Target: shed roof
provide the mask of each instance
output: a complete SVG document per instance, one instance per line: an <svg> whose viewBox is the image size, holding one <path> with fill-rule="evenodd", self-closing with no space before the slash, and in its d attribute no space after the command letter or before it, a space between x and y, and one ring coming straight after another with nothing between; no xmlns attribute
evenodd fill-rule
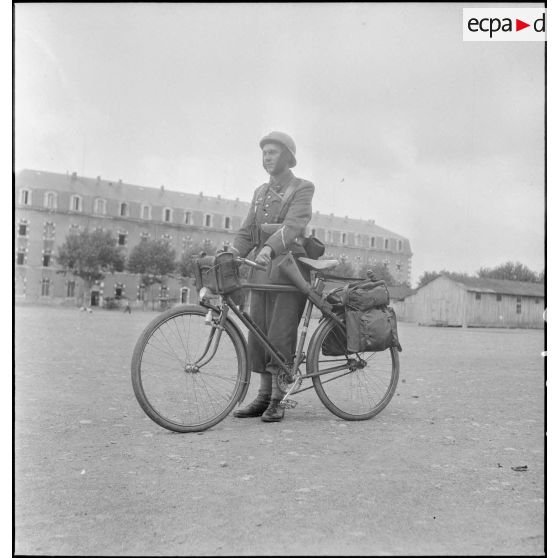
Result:
<svg viewBox="0 0 558 558"><path fill-rule="evenodd" d="M459 280L449 278L453 281L464 286L467 291L492 293L497 294L505 294L519 296L527 296L544 297L544 284L540 283L517 281L487 278L460 278Z"/></svg>
<svg viewBox="0 0 558 558"><path fill-rule="evenodd" d="M392 300L403 300L404 298L413 294L417 291L416 290L405 286L387 286L391 301Z"/></svg>

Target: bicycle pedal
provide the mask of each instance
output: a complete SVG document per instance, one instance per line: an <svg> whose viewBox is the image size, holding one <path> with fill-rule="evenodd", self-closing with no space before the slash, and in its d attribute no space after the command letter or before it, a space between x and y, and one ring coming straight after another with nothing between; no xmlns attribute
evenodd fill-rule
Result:
<svg viewBox="0 0 558 558"><path fill-rule="evenodd" d="M282 400L279 404L280 407L284 409L291 408L295 408L298 403L297 401L290 399L285 399L287 400Z"/></svg>

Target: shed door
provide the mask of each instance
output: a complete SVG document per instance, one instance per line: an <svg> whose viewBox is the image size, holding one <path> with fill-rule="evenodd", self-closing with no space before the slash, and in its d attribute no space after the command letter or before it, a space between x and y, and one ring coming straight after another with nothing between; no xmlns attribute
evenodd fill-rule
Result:
<svg viewBox="0 0 558 558"><path fill-rule="evenodd" d="M449 322L449 301L444 298L436 298L432 300L432 321L437 324L443 325L447 325Z"/></svg>

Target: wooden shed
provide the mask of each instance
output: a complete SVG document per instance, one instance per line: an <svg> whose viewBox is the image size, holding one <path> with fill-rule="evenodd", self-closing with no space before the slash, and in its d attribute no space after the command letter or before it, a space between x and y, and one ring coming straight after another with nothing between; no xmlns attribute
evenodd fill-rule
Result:
<svg viewBox="0 0 558 558"><path fill-rule="evenodd" d="M387 286L390 297L390 305L394 310L399 321L410 321L408 313L408 307L405 300L416 291L415 290L404 286Z"/></svg>
<svg viewBox="0 0 558 558"><path fill-rule="evenodd" d="M539 283L480 278L452 279L446 276L440 276L417 290L414 294L405 298L405 315L407 319L425 325L468 327L539 328L544 328L543 312L545 308L544 285Z"/></svg>

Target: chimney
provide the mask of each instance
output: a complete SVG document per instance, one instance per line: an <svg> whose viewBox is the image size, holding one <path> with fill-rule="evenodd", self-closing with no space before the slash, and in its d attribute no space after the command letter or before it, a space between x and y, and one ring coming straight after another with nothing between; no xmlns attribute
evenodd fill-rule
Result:
<svg viewBox="0 0 558 558"><path fill-rule="evenodd" d="M101 176L99 174L96 179L97 184L100 184L101 180Z"/></svg>
<svg viewBox="0 0 558 558"><path fill-rule="evenodd" d="M118 182L118 186L122 186L122 179L119 179Z"/></svg>
<svg viewBox="0 0 558 558"><path fill-rule="evenodd" d="M77 172L73 171L75 172L72 172L71 179L72 181L76 181L77 179Z"/></svg>

